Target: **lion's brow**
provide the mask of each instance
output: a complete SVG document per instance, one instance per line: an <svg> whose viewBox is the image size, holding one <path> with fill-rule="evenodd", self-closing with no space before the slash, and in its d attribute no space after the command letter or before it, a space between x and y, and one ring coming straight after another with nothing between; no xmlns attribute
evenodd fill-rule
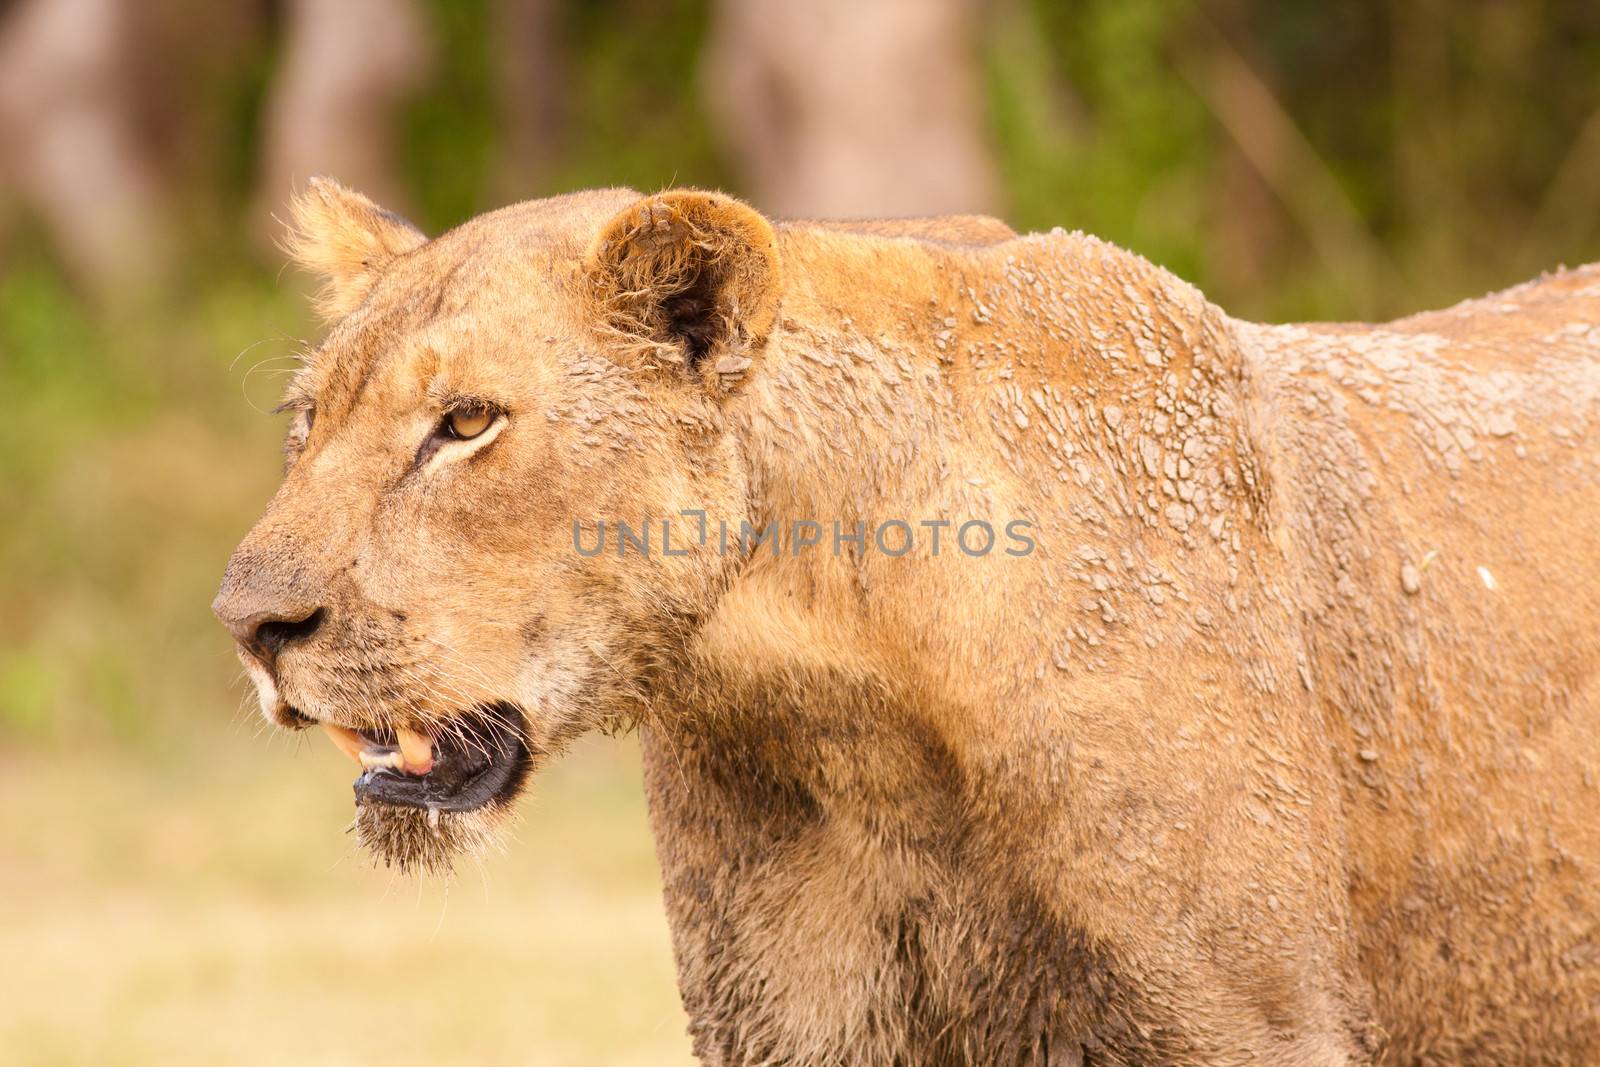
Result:
<svg viewBox="0 0 1600 1067"><path fill-rule="evenodd" d="M375 322L351 331L336 330L313 352L306 370L308 377L306 384L308 393L327 393L321 398L331 409L336 399L344 401L340 406L354 407L372 382L385 351L394 348L395 331Z"/></svg>

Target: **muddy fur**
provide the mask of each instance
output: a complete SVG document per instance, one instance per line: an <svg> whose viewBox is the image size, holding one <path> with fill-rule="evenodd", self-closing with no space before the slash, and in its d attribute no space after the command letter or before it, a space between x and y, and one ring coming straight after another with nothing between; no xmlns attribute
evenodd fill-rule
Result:
<svg viewBox="0 0 1600 1067"><path fill-rule="evenodd" d="M323 607L323 625L254 677L276 722L447 723L468 706L517 707L541 753L595 726L636 721L684 1001L696 1052L706 1064L1572 1064L1600 1062L1600 266L1566 271L1450 309L1382 325L1257 325L1234 320L1165 270L1084 234L1015 235L992 219L777 224L717 193L602 191L508 207L432 240L328 183L313 191L295 248L329 280L328 306L343 314L289 396L297 415L285 484L228 566L218 613ZM404 868L427 867L486 833L493 816L445 822L435 838L420 814L357 822L365 843ZM910 522L923 539L905 556L849 544L799 552L790 522ZM442 413L465 396L506 414L485 439L423 449ZM1029 522L1035 551L971 556L951 548L956 524ZM614 524L676 523L671 552L618 553ZM776 522L778 549L717 551L716 529ZM703 510L710 543L692 539L684 508ZM951 520L937 557L920 522ZM606 551L575 552L574 522L588 545L607 523Z"/></svg>
<svg viewBox="0 0 1600 1067"><path fill-rule="evenodd" d="M504 851L508 835L508 820L496 812L439 812L431 823L428 813L418 809L358 804L352 829L359 845L381 863L408 875L423 875L447 878L453 873L455 858Z"/></svg>

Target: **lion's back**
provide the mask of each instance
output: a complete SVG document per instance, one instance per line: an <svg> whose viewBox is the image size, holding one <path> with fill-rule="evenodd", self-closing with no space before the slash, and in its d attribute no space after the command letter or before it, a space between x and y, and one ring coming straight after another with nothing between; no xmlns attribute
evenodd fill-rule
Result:
<svg viewBox="0 0 1600 1067"><path fill-rule="evenodd" d="M1600 970L1587 963L1600 889L1585 873L1600 861L1600 828L1591 817L1600 770L1600 343L1600 265L1552 274L1506 291L1390 323L1239 327L1274 395L1272 431L1284 456L1278 489L1299 493L1310 602L1325 605L1316 632L1335 631L1361 654L1330 645L1326 674L1351 788L1352 845L1364 873L1353 901L1381 1016L1398 1051L1426 1047L1426 1020L1453 1010L1461 1014L1446 1055L1488 1054L1508 1063L1532 1048L1593 1039L1592 998L1600 995ZM1462 987L1459 959L1477 959L1494 978L1479 989ZM1425 823L1412 823L1407 811L1426 811ZM1404 871L1393 883L1373 872Z"/></svg>

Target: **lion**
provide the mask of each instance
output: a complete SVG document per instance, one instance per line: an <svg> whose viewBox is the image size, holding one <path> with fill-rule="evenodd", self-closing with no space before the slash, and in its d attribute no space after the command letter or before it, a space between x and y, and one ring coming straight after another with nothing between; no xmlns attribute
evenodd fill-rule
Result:
<svg viewBox="0 0 1600 1067"><path fill-rule="evenodd" d="M782 224L719 192L603 190L517 204L434 238L325 179L297 200L292 255L327 281L318 301L331 328L291 385L284 483L230 560L215 602L273 723L323 729L357 761L357 833L380 858L407 870L436 870L496 837L530 775L586 730L636 728L693 1050L706 1064L1567 1064L1600 1061L1600 265L1560 271L1490 297L1385 324L1260 325L1233 319L1165 269L1083 233L1016 234L992 218Z"/></svg>

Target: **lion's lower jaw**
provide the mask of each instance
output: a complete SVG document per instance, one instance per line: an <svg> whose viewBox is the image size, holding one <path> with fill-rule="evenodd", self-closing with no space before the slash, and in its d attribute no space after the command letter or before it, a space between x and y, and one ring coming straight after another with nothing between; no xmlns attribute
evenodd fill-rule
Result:
<svg viewBox="0 0 1600 1067"><path fill-rule="evenodd" d="M508 806L497 805L466 812L444 812L375 804L358 805L353 828L359 845L385 866L392 867L407 875L450 874L458 856L476 857L491 851L503 852L512 813Z"/></svg>

